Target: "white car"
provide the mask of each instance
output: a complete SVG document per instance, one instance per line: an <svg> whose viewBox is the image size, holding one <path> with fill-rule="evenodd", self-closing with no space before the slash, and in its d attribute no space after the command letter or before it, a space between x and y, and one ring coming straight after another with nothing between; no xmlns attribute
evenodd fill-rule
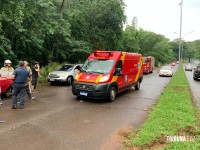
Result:
<svg viewBox="0 0 200 150"><path fill-rule="evenodd" d="M164 66L160 69L159 74L159 76L168 76L172 77L173 75L173 70L171 66Z"/></svg>
<svg viewBox="0 0 200 150"><path fill-rule="evenodd" d="M193 67L189 64L188 63L185 67L185 71L192 71L193 69Z"/></svg>
<svg viewBox="0 0 200 150"><path fill-rule="evenodd" d="M48 78L48 82L50 82L52 86L55 83L59 83L63 82L64 83L68 83L68 85L71 85L74 80L75 77L80 69L82 65L83 64L66 64L64 65L60 68L57 70L50 73L49 74Z"/></svg>

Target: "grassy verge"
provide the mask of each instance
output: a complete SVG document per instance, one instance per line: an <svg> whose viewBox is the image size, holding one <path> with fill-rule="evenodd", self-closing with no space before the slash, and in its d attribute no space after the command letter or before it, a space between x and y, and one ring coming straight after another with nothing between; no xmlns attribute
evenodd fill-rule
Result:
<svg viewBox="0 0 200 150"><path fill-rule="evenodd" d="M185 149L200 149L200 130L198 124L197 118L199 115L195 109L192 102L192 97L190 91L189 85L184 72L182 65L181 64L180 70L173 77L161 96L159 98L157 105L154 107L147 120L139 131L134 130L123 134L128 139L124 143L124 149L134 148L141 149L178 149L176 150ZM169 142L169 136L176 136L195 137L195 141L179 142Z"/></svg>

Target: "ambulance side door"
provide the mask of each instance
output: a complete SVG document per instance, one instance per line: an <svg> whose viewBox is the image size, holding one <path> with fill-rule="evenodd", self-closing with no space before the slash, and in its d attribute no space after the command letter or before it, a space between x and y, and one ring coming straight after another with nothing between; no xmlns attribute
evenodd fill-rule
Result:
<svg viewBox="0 0 200 150"><path fill-rule="evenodd" d="M122 60L119 60L116 65L115 69L115 73L114 74L118 76L117 81L119 90L120 92L120 90L124 85L124 78L122 70L123 68L122 69L123 64L122 66Z"/></svg>

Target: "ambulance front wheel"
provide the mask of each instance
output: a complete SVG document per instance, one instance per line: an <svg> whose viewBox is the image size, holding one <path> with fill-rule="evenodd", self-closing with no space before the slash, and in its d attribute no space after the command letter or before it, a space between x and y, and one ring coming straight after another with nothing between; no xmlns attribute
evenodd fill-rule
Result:
<svg viewBox="0 0 200 150"><path fill-rule="evenodd" d="M139 90L140 88L140 83L139 80L135 86L135 90Z"/></svg>
<svg viewBox="0 0 200 150"><path fill-rule="evenodd" d="M108 99L111 103L112 102L115 100L117 93L117 91L115 87L111 87L109 91Z"/></svg>

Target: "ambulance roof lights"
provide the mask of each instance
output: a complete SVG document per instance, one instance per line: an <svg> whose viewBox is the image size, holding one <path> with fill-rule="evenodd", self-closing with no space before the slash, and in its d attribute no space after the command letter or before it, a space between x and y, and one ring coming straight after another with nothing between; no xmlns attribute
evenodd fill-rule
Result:
<svg viewBox="0 0 200 150"><path fill-rule="evenodd" d="M98 51L100 50L94 52L94 56L102 56L107 57L113 54L113 52L107 51Z"/></svg>

